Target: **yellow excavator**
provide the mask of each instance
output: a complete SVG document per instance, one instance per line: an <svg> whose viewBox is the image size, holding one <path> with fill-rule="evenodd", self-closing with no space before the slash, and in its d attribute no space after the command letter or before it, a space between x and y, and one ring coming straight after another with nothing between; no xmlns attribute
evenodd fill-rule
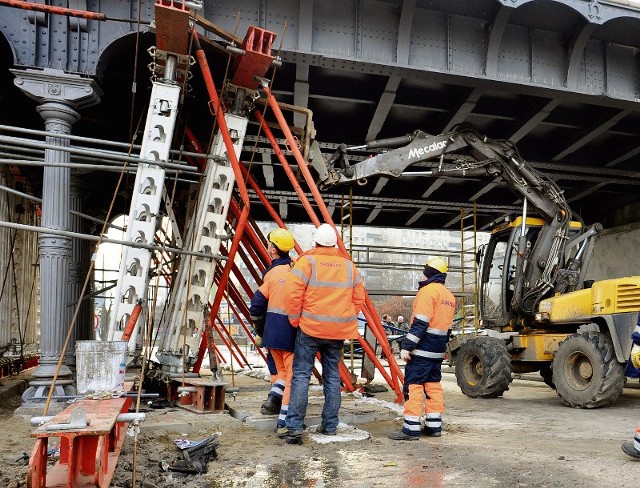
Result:
<svg viewBox="0 0 640 488"><path fill-rule="evenodd" d="M523 201L522 215L495 228L488 243L480 249L479 296L480 323L486 335L469 334L453 337L448 344L458 384L463 393L471 397L493 398L501 396L509 388L513 373L539 372L546 383L555 389L565 405L581 408L603 407L614 403L623 390L626 366L632 346L631 336L640 310L640 275L592 282L585 281L585 275L592 253L595 240L602 228L600 224L585 225L575 220L562 192L554 182L527 164L510 140L490 140L469 126L458 126L449 133L434 135L419 131L399 137L375 141L362 146L340 145L327 161L317 156L310 161L318 173L321 188L358 181L362 185L372 176L399 177L413 164L431 161L439 163L427 174L437 177L445 176L501 178ZM357 149L385 151L359 162L349 163L349 152Z"/></svg>

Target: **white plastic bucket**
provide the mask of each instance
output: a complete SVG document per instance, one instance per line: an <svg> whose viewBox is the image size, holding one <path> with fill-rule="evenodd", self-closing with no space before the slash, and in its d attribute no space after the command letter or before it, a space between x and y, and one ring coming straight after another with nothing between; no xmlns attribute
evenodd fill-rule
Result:
<svg viewBox="0 0 640 488"><path fill-rule="evenodd" d="M76 361L77 387L78 393L82 394L103 391L123 391L125 376L126 364L126 355L128 343L123 341L87 341L76 341Z"/></svg>

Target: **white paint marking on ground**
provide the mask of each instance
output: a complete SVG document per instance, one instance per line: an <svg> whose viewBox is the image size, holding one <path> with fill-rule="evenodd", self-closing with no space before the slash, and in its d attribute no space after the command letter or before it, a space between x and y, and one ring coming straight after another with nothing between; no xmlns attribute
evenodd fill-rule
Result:
<svg viewBox="0 0 640 488"><path fill-rule="evenodd" d="M357 405L361 403L364 404L371 404L380 406L388 409L401 416L403 412L403 405L387 401L381 400L371 397L362 397L361 395L354 392L353 395L356 396L360 396L360 398L355 404Z"/></svg>
<svg viewBox="0 0 640 488"><path fill-rule="evenodd" d="M362 430L348 424L340 422L338 426L337 433L334 437L316 433L317 424L310 426L307 430L310 439L319 444L325 444L333 442L345 442L360 441L368 439L371 435L366 431Z"/></svg>

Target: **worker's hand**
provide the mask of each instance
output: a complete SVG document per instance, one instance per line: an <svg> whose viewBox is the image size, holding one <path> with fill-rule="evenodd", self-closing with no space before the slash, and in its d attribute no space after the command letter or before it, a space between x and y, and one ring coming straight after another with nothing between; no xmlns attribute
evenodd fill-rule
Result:
<svg viewBox="0 0 640 488"><path fill-rule="evenodd" d="M254 328L254 332L256 336L261 336L264 334L265 322L265 316L250 316L250 318L253 323Z"/></svg>
<svg viewBox="0 0 640 488"><path fill-rule="evenodd" d="M400 356L403 361L407 362L411 360L411 356L410 351L403 349L400 352Z"/></svg>
<svg viewBox="0 0 640 488"><path fill-rule="evenodd" d="M631 353L631 361L634 367L636 368L640 368L640 346L635 344L632 348Z"/></svg>
<svg viewBox="0 0 640 488"><path fill-rule="evenodd" d="M255 336L255 344L258 348L262 347L262 337L260 336Z"/></svg>

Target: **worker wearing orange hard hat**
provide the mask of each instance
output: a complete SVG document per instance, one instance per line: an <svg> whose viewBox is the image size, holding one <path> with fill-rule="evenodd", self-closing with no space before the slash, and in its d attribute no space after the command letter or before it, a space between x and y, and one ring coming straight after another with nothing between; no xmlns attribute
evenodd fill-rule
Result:
<svg viewBox="0 0 640 488"><path fill-rule="evenodd" d="M444 357L455 310L455 297L445 286L446 274L448 267L447 262L442 257L435 257L428 260L423 271L426 279L420 282L418 292L414 301L412 315L410 322L411 326L401 346L401 358L406 362L404 388L405 403L403 412L404 424L401 430L390 433L388 437L394 440L417 440L422 435L437 437L441 435L442 427L442 414L444 410L444 396L441 381L441 364ZM421 427L420 417L425 414L425 426Z"/></svg>
<svg viewBox="0 0 640 488"><path fill-rule="evenodd" d="M262 346L266 347L276 366L276 377L267 400L261 407L261 413L278 415L277 427L282 427L288 410L292 372L293 354L295 343L296 329L292 327L286 314L284 305L286 300L285 289L285 282L293 264L289 252L295 246L295 240L291 232L285 229L280 228L270 232L267 236L268 246L267 251L272 259L270 266L265 270L262 284L254 294L250 306L250 314L256 330L256 335Z"/></svg>

